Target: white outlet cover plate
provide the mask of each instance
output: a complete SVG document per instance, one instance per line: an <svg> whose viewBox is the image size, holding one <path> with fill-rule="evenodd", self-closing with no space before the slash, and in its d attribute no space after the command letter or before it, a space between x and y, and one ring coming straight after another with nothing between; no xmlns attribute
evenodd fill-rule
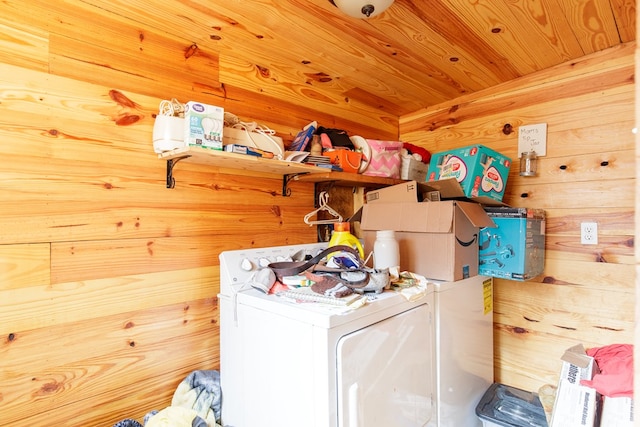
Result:
<svg viewBox="0 0 640 427"><path fill-rule="evenodd" d="M524 152L536 151L537 156L546 156L546 150L547 128L547 123L522 126L518 127L518 151L519 155Z"/></svg>
<svg viewBox="0 0 640 427"><path fill-rule="evenodd" d="M598 244L598 224L595 222L581 222L581 244L588 245L594 245Z"/></svg>

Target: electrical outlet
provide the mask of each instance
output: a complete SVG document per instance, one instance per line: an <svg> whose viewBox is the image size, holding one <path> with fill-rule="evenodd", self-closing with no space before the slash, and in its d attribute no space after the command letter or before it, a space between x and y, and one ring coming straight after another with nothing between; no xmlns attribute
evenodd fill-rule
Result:
<svg viewBox="0 0 640 427"><path fill-rule="evenodd" d="M590 245L594 245L598 244L598 224L594 222L581 222L581 244Z"/></svg>

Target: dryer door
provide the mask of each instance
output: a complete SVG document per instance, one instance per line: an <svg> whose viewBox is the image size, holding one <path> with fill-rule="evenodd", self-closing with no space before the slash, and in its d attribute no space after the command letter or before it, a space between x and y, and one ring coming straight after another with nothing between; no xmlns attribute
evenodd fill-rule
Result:
<svg viewBox="0 0 640 427"><path fill-rule="evenodd" d="M424 426L434 417L433 374L434 359L432 333L431 308L427 303L342 337L337 344L337 355L338 427L369 427L384 426L405 427Z"/></svg>

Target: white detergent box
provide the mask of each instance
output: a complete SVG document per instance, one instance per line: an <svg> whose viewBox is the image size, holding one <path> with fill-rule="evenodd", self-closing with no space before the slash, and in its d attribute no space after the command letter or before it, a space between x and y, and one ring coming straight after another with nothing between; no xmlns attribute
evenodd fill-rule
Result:
<svg viewBox="0 0 640 427"><path fill-rule="evenodd" d="M562 357L562 365L550 427L595 427L599 425L599 409L600 397L595 389L580 384L580 380L591 380L595 374L600 373L593 357L587 355L583 346L579 344L566 350Z"/></svg>
<svg viewBox="0 0 640 427"><path fill-rule="evenodd" d="M188 101L185 107L185 136L184 141L187 146L198 146L218 150L223 150L224 108L192 101Z"/></svg>

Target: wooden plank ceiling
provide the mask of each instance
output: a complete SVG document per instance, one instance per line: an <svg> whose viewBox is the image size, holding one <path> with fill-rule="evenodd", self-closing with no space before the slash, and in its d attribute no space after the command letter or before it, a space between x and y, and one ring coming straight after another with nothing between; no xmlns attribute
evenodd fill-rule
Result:
<svg viewBox="0 0 640 427"><path fill-rule="evenodd" d="M180 43L187 63L192 55L212 60L210 80L202 82L214 91L223 91L227 88L241 88L281 99L303 99L335 105L348 103L398 116L501 83L600 50L635 39L636 0L397 0L387 11L372 19L356 19L343 14L328 0L85 0L67 2L92 16L108 15L110 20L119 20L128 27L139 26L141 41L144 31L152 30ZM63 6L58 2L61 17L65 14Z"/></svg>

